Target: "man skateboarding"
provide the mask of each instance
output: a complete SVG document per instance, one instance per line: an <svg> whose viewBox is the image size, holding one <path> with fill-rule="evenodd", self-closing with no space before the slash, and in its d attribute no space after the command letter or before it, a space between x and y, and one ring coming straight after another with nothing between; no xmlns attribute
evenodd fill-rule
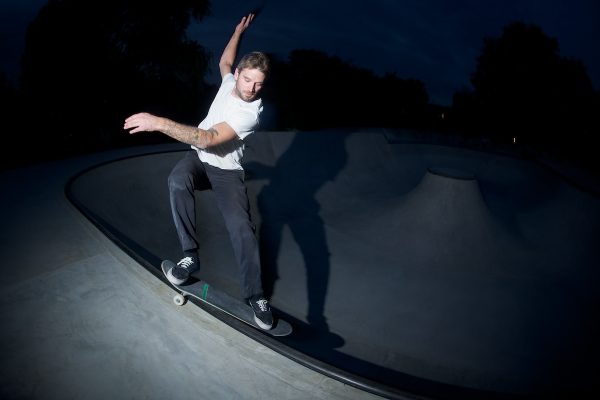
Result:
<svg viewBox="0 0 600 400"><path fill-rule="evenodd" d="M168 181L172 213L183 253L182 259L168 272L167 277L173 284L180 285L186 282L192 272L199 270L194 190L213 190L218 207L222 214L233 245L234 253L240 270L243 294L254 311L254 319L261 328L267 330L273 326L273 319L268 300L264 297L262 287L258 243L251 218L241 159L243 155L244 139L255 131L263 108L259 95L269 71L269 60L262 52L253 52L242 57L233 74L232 69L241 37L254 18L253 13L241 19L224 50L219 63L222 82L205 119L196 127L184 125L171 120L146 113L135 114L125 120L124 129L130 129L131 134L144 131L158 131L184 143L191 145L192 149L175 166L171 172Z"/></svg>

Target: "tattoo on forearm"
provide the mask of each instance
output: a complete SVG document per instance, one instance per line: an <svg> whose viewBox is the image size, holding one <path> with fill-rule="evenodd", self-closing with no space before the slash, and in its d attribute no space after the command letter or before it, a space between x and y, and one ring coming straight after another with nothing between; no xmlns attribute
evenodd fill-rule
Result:
<svg viewBox="0 0 600 400"><path fill-rule="evenodd" d="M207 148L219 134L217 130L213 128L209 128L207 131L196 127L180 124L170 120L169 119L165 125L163 133L177 140L201 148Z"/></svg>
<svg viewBox="0 0 600 400"><path fill-rule="evenodd" d="M216 138L219 134L217 130L213 128L209 128L206 132L211 136L211 140L212 139Z"/></svg>

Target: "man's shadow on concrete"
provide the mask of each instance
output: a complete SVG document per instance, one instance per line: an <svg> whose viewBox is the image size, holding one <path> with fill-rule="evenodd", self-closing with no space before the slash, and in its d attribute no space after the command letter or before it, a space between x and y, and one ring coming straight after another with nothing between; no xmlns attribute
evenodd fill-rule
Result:
<svg viewBox="0 0 600 400"><path fill-rule="evenodd" d="M258 163L250 163L245 167L252 179L267 179L268 183L263 188L258 195L257 202L262 221L259 233L262 265L263 289L267 298L272 296L276 282L279 278L280 267L277 260L280 256L284 226L289 228L301 252L306 270L306 284L309 304L307 313L308 329L314 334L320 335L329 331L325 307L330 274L330 254L325 231L325 224L320 214L321 207L315 196L320 188L328 182L333 181L346 164L348 158L345 147L346 133L331 131L297 133L289 147L277 160L273 167L268 167Z"/></svg>

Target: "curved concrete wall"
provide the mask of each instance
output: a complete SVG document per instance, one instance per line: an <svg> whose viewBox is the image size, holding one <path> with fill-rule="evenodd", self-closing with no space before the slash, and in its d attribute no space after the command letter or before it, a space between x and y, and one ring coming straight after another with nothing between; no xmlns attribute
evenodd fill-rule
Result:
<svg viewBox="0 0 600 400"><path fill-rule="evenodd" d="M461 388L510 394L560 393L594 386L592 357L600 353L596 344L599 276L600 199L581 191L531 161L458 148L423 144L391 144L383 134L360 132L309 132L305 133L258 133L248 141L245 164L252 210L261 241L267 288L274 306L296 325L296 334L282 342L324 362L384 384L433 395L460 393ZM70 190L90 214L158 268L161 259L180 257L169 209L166 176L182 154L175 152L125 159L90 170L74 181ZM202 277L233 295L238 295L236 272L227 234L209 192L198 193L197 211L200 228Z"/></svg>

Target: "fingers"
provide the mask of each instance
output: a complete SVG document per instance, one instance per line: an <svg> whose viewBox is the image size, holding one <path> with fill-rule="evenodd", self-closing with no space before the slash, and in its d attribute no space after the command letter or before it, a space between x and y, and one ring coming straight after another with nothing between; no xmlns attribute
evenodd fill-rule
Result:
<svg viewBox="0 0 600 400"><path fill-rule="evenodd" d="M135 119L136 115L132 115L125 120L123 127L123 129L129 129L135 126L137 126L135 123Z"/></svg>
<svg viewBox="0 0 600 400"><path fill-rule="evenodd" d="M255 16L255 14L251 13L246 16L242 17L242 18L238 26L239 27L243 30L245 30L250 24L253 20Z"/></svg>
<svg viewBox="0 0 600 400"><path fill-rule="evenodd" d="M131 116L126 119L123 126L123 129L127 130L133 128L129 133L131 134L139 132L145 130L142 126L144 121L145 115L145 113L139 113Z"/></svg>

